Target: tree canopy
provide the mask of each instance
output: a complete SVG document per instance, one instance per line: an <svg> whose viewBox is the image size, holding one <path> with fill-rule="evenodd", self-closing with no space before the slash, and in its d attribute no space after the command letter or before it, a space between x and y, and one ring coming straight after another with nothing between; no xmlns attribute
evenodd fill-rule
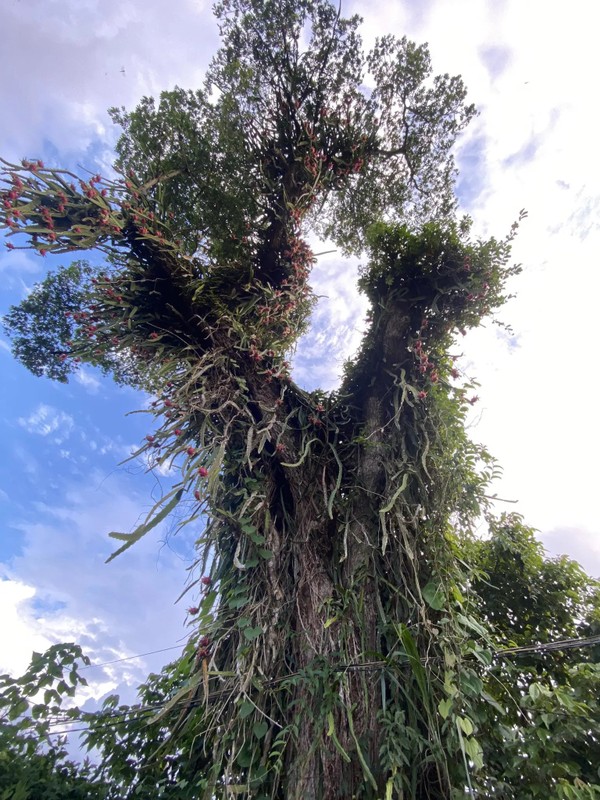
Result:
<svg viewBox="0 0 600 800"><path fill-rule="evenodd" d="M457 363L455 338L494 314L507 299L507 281L520 270L509 262L513 229L502 239L473 238L469 219L457 220L451 145L473 114L460 77L432 76L427 47L385 35L364 55L355 18L345 19L325 0L226 0L215 7L223 41L201 90L163 92L158 102L146 97L134 111L112 110L123 131L117 150L118 177L80 176L30 160L4 166L1 221L9 230L9 246L33 247L40 255L93 250L106 254L99 269L81 260L52 274L4 319L17 356L33 371L63 381L84 361L153 394L153 429L140 449L155 464L177 464L182 475L133 532L112 532L120 556L187 498L192 509L180 523L196 525L198 556L191 585L193 630L183 658L141 689L143 702L160 705L149 727L123 710L125 757L118 732L94 731L89 742L102 745L122 785L191 793L189 797L324 798L458 798L468 792L500 797L539 797L515 766L510 783L499 776L504 753L517 760L552 753L553 739L536 750L520 722L537 714L545 726L569 690L582 693L596 678L592 664L579 669L566 659L560 676L530 693L525 710L518 673L507 676L519 688L514 699L493 663L497 629L525 641L541 632L574 630L575 607L588 611L596 595L570 607L552 629L548 583L535 547L513 523L524 563L539 571L540 602L531 613L516 589L504 629L499 596L485 590L486 548L470 544L469 558L482 566L477 578L465 563L465 546L482 517L491 515L488 487L497 467L488 452L468 438L464 419L475 398ZM365 339L335 392L305 391L292 380L287 357L308 323L314 299L309 280L315 258L306 238L313 232L366 259L358 284L371 304ZM589 796L590 770L572 767L567 755L562 770L547 772L543 792L557 798ZM510 538L498 522L493 539L500 551ZM583 694L572 702L587 708Z"/></svg>

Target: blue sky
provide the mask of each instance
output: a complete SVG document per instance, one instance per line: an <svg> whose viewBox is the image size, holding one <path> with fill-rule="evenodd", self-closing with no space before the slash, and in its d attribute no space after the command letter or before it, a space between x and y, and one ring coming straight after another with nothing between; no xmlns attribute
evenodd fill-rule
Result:
<svg viewBox="0 0 600 800"><path fill-rule="evenodd" d="M536 528L551 553L569 552L595 574L600 574L600 529L595 504L600 439L596 417L598 380L596 372L598 272L600 185L592 102L598 70L594 12L589 3L576 0L567 9L557 2L506 0L430 0L426 3L372 3L367 11L345 4L344 13L360 10L365 17L364 34L368 44L381 29L430 43L435 71L462 74L480 113L457 148L460 198L480 234L503 236L523 206L530 212L515 246L515 257L526 269L513 286L517 294L502 315L515 328L513 337L490 325L461 341L463 371L481 381L480 402L473 410L471 434L488 445L506 471L496 490ZM195 531L176 535L168 524L107 566L104 561L113 549L108 530L130 530L175 476L147 473L144 463L121 463L151 429L151 416L127 413L145 407L149 399L128 389L118 389L87 368L66 386L33 377L9 357L6 340L0 336L0 428L4 457L0 464L0 613L0 670L23 670L31 652L55 641L79 640L96 663L174 645L186 636L186 601L174 604L185 584ZM110 106L132 106L142 96L178 85L196 87L218 42L208 3L180 0L175 16L166 0L34 0L9 2L3 8L3 57L1 155L10 160L40 156L45 162L107 172L116 135L105 110ZM345 263L335 252L318 260L313 285L321 297L312 328L295 355L295 379L307 386L334 387L344 361L359 344L365 305L355 288L356 262ZM23 298L49 265L42 258L0 250L0 313ZM86 699L91 703L115 689L131 698L135 685L170 656L161 654L96 670Z"/></svg>

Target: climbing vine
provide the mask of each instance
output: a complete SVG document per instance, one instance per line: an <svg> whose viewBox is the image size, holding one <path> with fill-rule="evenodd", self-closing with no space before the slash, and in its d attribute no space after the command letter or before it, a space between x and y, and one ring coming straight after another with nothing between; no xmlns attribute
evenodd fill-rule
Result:
<svg viewBox="0 0 600 800"><path fill-rule="evenodd" d="M230 1L219 6L225 43L208 75L221 96L166 94L157 108L146 99L139 115L113 112L124 126L116 179L80 176L33 161L4 165L1 222L8 230L8 248L30 248L41 256L99 249L107 258L99 270L81 262L50 275L5 321L18 355L38 373L65 380L83 361L153 393L148 434L139 451L153 464L178 465L181 476L134 532L112 532L120 556L187 498L192 511L180 521L198 530L198 559L189 588L191 636L175 692L153 721L168 732L159 749L174 752L185 745L193 755L196 797L458 797L477 787L483 763L475 710L483 699L480 672L491 660L489 635L470 607L468 573L456 558L456 542L486 511L485 489L496 469L492 458L465 434L465 414L476 399L454 351L456 340L506 301L506 282L520 270L509 262L514 228L504 240L473 241L468 220L457 224L452 213L450 144L472 114L459 79L438 78L432 91L422 88L430 69L425 49L384 37L368 63L381 82L368 100L359 89L362 64L354 20L342 20L326 2L266 4ZM305 392L292 379L287 358L308 320L314 297L308 279L315 260L306 235L321 214L328 224L343 217L356 230L338 235L343 250L365 246L368 258L358 285L370 301L370 318L362 347L335 392ZM203 119L189 136L190 148L160 150L150 134L177 102ZM357 200L372 197L376 186L386 195L390 211L373 218ZM223 188L223 207L204 208L202 197L214 190L215 174ZM214 149L215 173L190 170L189 159L203 158ZM311 45L305 58L298 45L303 19L312 25ZM414 132L400 141L393 121L412 119ZM56 311L33 336L41 305Z"/></svg>

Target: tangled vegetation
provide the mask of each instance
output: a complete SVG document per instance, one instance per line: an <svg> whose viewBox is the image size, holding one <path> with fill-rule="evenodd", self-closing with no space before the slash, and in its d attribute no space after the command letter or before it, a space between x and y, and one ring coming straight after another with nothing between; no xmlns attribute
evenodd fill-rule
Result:
<svg viewBox="0 0 600 800"><path fill-rule="evenodd" d="M1 221L9 230L9 247L29 247L44 255L97 249L107 256L100 270L81 260L52 274L4 319L18 358L35 373L64 381L82 362L99 367L117 380L153 392L154 429L140 448L154 464L179 463L182 475L135 532L112 532L121 555L187 498L194 498L193 512L181 522L201 528L193 593L195 631L175 670L147 685L145 701L162 700L151 723L154 739L138 748L139 725L129 742L136 755L124 769L122 785L178 786L182 797L329 798L454 798L491 788L486 763L490 714L506 714L508 704L483 687L492 659L494 637L478 604L460 547L488 508L486 490L496 467L486 451L469 440L463 422L473 396L453 353L456 337L494 313L506 300L506 281L520 270L509 263L513 229L505 239L473 240L469 221L456 222L450 147L473 113L460 78L431 77L427 49L386 35L365 59L354 19L343 19L326 0L225 0L216 7L224 43L209 71L205 90L164 92L158 104L146 98L134 112L112 111L122 129L115 179L77 176L33 160L4 165ZM310 230L332 238L345 253L368 253L358 286L370 301L370 319L361 349L335 392L306 392L292 381L287 358L308 322L314 298L308 281L315 259L307 241ZM375 88L367 93L361 83L367 67ZM88 737L92 746L104 738L99 728Z"/></svg>

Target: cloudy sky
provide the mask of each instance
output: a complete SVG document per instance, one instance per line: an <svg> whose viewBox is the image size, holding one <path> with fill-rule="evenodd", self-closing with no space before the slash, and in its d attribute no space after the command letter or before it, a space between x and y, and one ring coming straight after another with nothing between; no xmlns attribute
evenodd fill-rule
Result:
<svg viewBox="0 0 600 800"><path fill-rule="evenodd" d="M596 419L596 305L600 296L599 253L600 169L596 141L597 14L589 0L574 0L567 6L554 0L410 0L370 3L368 12L348 1L343 13L362 12L367 45L383 30L430 43L435 71L462 74L480 113L457 148L460 201L481 235L504 235L523 207L529 211L513 250L525 269L512 286L516 296L502 313L514 335L490 325L461 341L463 369L482 383L472 417L472 437L486 443L506 471L496 490L501 497L518 502L500 506L523 513L551 553L569 553L595 575L600 575L600 522L595 509L600 441ZM127 415L147 402L130 390L119 390L87 369L66 387L33 377L11 359L6 341L0 338L0 433L5 454L0 469L0 670L20 671L32 652L57 641L78 640L96 663L178 645L186 635L184 603L174 603L185 584L195 531L175 536L168 525L110 564L103 563L114 547L106 532L130 529L170 482L168 475L151 475L136 461L119 465L149 430L151 419L143 414ZM111 106L132 107L141 96L175 86L197 87L218 40L209 4L198 0L5 0L3 4L0 155L10 160L37 156L52 164L103 170L110 162L116 135L105 110ZM295 379L306 386L335 387L343 360L357 345L365 306L348 277L348 267L334 254L321 259L315 271L315 290L322 296L310 335L303 340L295 361ZM178 649L89 671L91 701L109 691L121 691L131 700L134 685L175 655ZM39 258L0 250L0 313L23 298L48 265Z"/></svg>

